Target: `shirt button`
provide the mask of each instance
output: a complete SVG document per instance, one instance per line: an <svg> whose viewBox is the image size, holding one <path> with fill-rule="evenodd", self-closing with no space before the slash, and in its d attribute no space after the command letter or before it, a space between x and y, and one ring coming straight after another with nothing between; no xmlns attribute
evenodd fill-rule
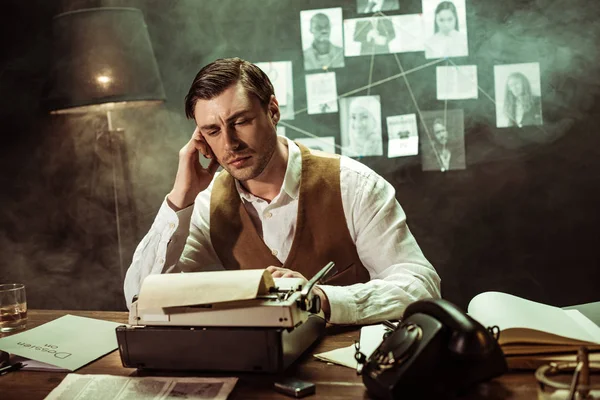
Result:
<svg viewBox="0 0 600 400"><path fill-rule="evenodd" d="M264 214L265 218L267 218L267 219L272 217L274 215L270 212L268 212Z"/></svg>
<svg viewBox="0 0 600 400"><path fill-rule="evenodd" d="M273 249L272 251L272 255L277 256L278 252L278 251Z"/></svg>
<svg viewBox="0 0 600 400"><path fill-rule="evenodd" d="M175 228L175 224L173 223L169 223L169 228L171 229Z"/></svg>
<svg viewBox="0 0 600 400"><path fill-rule="evenodd" d="M161 258L162 259L157 260L159 261L159 264L164 264L165 262L165 260Z"/></svg>

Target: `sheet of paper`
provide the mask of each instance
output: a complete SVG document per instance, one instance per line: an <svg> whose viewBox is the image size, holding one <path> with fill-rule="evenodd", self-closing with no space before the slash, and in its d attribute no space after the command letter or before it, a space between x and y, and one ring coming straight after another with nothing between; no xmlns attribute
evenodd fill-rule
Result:
<svg viewBox="0 0 600 400"><path fill-rule="evenodd" d="M337 98L338 98L335 72L311 74L305 76L308 111L307 109L308 114L314 114L333 113L338 112Z"/></svg>
<svg viewBox="0 0 600 400"><path fill-rule="evenodd" d="M365 326L361 328L360 337L360 348L362 353L369 357L377 348L383 340L384 335L388 329L382 324L375 325Z"/></svg>
<svg viewBox="0 0 600 400"><path fill-rule="evenodd" d="M73 371L110 352L117 348L117 343L115 329L120 323L70 315L66 315L57 319L29 330L4 338L0 338L0 349L13 354L56 366Z"/></svg>
<svg viewBox="0 0 600 400"><path fill-rule="evenodd" d="M405 115L398 115L390 116L386 118L389 142L388 143L388 158L399 157L404 156L417 155L419 150L419 139L416 114L407 114Z"/></svg>
<svg viewBox="0 0 600 400"><path fill-rule="evenodd" d="M357 362L354 357L355 353L355 345L350 345L352 346L345 347L314 355L314 357L322 361L328 362L344 366L351 368L356 369L357 365Z"/></svg>
<svg viewBox="0 0 600 400"><path fill-rule="evenodd" d="M95 400L106 399L123 400L152 399L156 400L169 399L225 400L234 388L238 378L229 377L207 378L196 378L136 377L128 377L105 375L89 375L69 374L46 398L46 400L69 400L77 398L79 400Z"/></svg>
<svg viewBox="0 0 600 400"><path fill-rule="evenodd" d="M478 85L477 66L473 65L465 66L440 66L436 67L437 97L438 100L449 100L474 99L478 99Z"/></svg>
<svg viewBox="0 0 600 400"><path fill-rule="evenodd" d="M266 269L257 269L255 270L240 270L161 274L150 275L143 281L138 300L138 310L146 309L208 304L231 301L254 299L259 295L268 293L269 289L275 285L272 276Z"/></svg>
<svg viewBox="0 0 600 400"><path fill-rule="evenodd" d="M386 327L382 324L366 326L361 328L359 344L360 344L360 351L368 358L382 342L384 333L386 332ZM357 363L354 357L356 350L354 345L349 346L314 355L314 357L323 361L329 362L351 368L356 369Z"/></svg>

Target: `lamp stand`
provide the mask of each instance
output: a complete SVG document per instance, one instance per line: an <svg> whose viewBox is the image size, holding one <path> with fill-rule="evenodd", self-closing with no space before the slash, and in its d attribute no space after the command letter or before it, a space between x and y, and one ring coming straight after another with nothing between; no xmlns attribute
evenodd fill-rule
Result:
<svg viewBox="0 0 600 400"><path fill-rule="evenodd" d="M94 146L94 158L91 191L92 197L96 197L101 176L105 168L109 168L111 175L113 213L114 213L121 279L124 280L126 269L124 262L124 241L136 241L138 237L137 216L133 193L128 154L123 129L114 129L112 124L111 111L106 111L107 130L97 131ZM130 240L125 240L125 236Z"/></svg>

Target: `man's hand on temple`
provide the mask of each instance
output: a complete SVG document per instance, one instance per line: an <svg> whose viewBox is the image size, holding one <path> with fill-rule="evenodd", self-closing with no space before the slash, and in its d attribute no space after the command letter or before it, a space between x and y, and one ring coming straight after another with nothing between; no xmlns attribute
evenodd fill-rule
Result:
<svg viewBox="0 0 600 400"><path fill-rule="evenodd" d="M172 191L168 194L167 199L171 207L177 210L187 207L193 203L197 195L208 187L219 165L210 148L204 139L198 128L196 128L190 140L179 152L179 163L174 185ZM199 153L210 159L209 165L205 168L199 163Z"/></svg>
<svg viewBox="0 0 600 400"><path fill-rule="evenodd" d="M266 269L272 274L273 278L300 278L306 281L308 281L301 273L288 269L274 266L270 266ZM314 286L313 290L316 295L320 297L321 303L321 307L324 313L327 320L329 320L331 311L329 301L324 291L318 286Z"/></svg>

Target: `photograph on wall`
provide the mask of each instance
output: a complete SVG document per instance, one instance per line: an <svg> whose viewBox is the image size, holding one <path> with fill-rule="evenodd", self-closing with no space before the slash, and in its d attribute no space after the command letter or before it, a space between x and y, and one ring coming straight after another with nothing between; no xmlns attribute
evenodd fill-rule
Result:
<svg viewBox="0 0 600 400"><path fill-rule="evenodd" d="M334 8L300 11L301 26L301 36L305 70L340 68L344 66L342 9L338 8Z"/></svg>
<svg viewBox="0 0 600 400"><path fill-rule="evenodd" d="M399 157L417 155L419 148L419 138L418 134L416 114L408 114L406 115L402 115L390 116L386 118L388 135L388 158L392 158Z"/></svg>
<svg viewBox="0 0 600 400"><path fill-rule="evenodd" d="M308 114L316 114L333 113L338 112L336 76L335 72L328 72L324 73L309 74L305 76L307 99Z"/></svg>
<svg viewBox="0 0 600 400"><path fill-rule="evenodd" d="M466 168L464 138L464 117L463 110L441 110L437 111L428 111L422 112L423 121L419 121L420 146L422 166L422 171L437 171L460 170Z"/></svg>
<svg viewBox="0 0 600 400"><path fill-rule="evenodd" d="M259 62L255 63L269 78L273 85L275 95L278 101L282 120L293 120L295 115L294 104L292 65L292 61L278 61L276 62Z"/></svg>
<svg viewBox="0 0 600 400"><path fill-rule="evenodd" d="M437 97L438 100L453 100L478 99L478 89L477 66L473 65L459 66L450 65L452 66L440 66L436 67Z"/></svg>
<svg viewBox="0 0 600 400"><path fill-rule="evenodd" d="M400 9L399 0L357 0L357 13L362 14L374 13L378 12L395 11Z"/></svg>
<svg viewBox="0 0 600 400"><path fill-rule="evenodd" d="M420 14L406 14L390 17L393 23L396 34L396 38L390 43L391 52L396 53L411 52L424 51L425 47L424 45L423 16Z"/></svg>
<svg viewBox="0 0 600 400"><path fill-rule="evenodd" d="M444 1L436 0L422 0L423 22L423 26L425 37L425 57L428 59L450 57L459 57L468 56L468 38L465 0L448 0Z"/></svg>
<svg viewBox="0 0 600 400"><path fill-rule="evenodd" d="M538 126L543 124L541 96L541 89L540 70L539 63L527 63L503 65L498 65L494 67L495 84L495 99L496 105L497 127L511 127Z"/></svg>
<svg viewBox="0 0 600 400"><path fill-rule="evenodd" d="M294 140L300 143L313 150L316 150L334 154L336 153L335 148L335 139L332 135L327 137L317 137L319 138L307 137L297 138Z"/></svg>
<svg viewBox="0 0 600 400"><path fill-rule="evenodd" d="M381 104L379 95L347 97L340 99L340 118L342 154L350 157L379 156L383 155L382 131L381 122Z"/></svg>
<svg viewBox="0 0 600 400"><path fill-rule="evenodd" d="M350 19L344 20L344 52L347 57L408 52L424 50L422 27L422 19L420 15L416 14L410 14L406 15L384 16Z"/></svg>

